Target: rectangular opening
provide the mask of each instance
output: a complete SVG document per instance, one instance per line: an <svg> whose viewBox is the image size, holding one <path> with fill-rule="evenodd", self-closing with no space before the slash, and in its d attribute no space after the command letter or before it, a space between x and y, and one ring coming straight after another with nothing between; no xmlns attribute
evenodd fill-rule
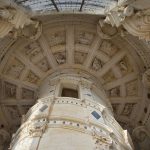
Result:
<svg viewBox="0 0 150 150"><path fill-rule="evenodd" d="M91 114L98 120L101 116L95 111L94 110Z"/></svg>
<svg viewBox="0 0 150 150"><path fill-rule="evenodd" d="M68 97L79 98L78 94L78 90L66 88L63 88L62 91L61 96L64 97Z"/></svg>

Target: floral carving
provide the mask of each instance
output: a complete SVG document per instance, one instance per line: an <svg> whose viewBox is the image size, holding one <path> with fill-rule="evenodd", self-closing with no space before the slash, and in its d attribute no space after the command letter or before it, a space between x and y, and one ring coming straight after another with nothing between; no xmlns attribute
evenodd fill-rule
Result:
<svg viewBox="0 0 150 150"><path fill-rule="evenodd" d="M56 60L58 63L59 64L64 64L66 61L66 57L65 52L61 53L57 53L55 54Z"/></svg>
<svg viewBox="0 0 150 150"><path fill-rule="evenodd" d="M36 121L29 125L28 129L30 136L34 137L41 136L44 131L45 131L47 123L46 118L45 118L41 120L36 120Z"/></svg>
<svg viewBox="0 0 150 150"><path fill-rule="evenodd" d="M102 69L103 64L104 64L101 60L96 57L95 57L92 63L92 66L91 66L93 70L98 71L101 67Z"/></svg>
<svg viewBox="0 0 150 150"><path fill-rule="evenodd" d="M27 81L35 84L39 81L39 77L32 72L30 71L27 76L26 79Z"/></svg>
<svg viewBox="0 0 150 150"><path fill-rule="evenodd" d="M122 115L129 116L130 116L130 115L132 112L133 108L135 105L135 103L126 103L123 110Z"/></svg>
<svg viewBox="0 0 150 150"><path fill-rule="evenodd" d="M16 85L10 84L12 83L5 82L5 97L8 98L16 98Z"/></svg>
<svg viewBox="0 0 150 150"><path fill-rule="evenodd" d="M76 43L87 45L90 45L92 43L94 36L95 35L89 32L81 31L77 31L76 34Z"/></svg>
<svg viewBox="0 0 150 150"><path fill-rule="evenodd" d="M120 89L121 88L117 87L115 88L114 88L109 91L109 95L112 97L116 97L120 96Z"/></svg>
<svg viewBox="0 0 150 150"><path fill-rule="evenodd" d="M137 95L138 91L138 85L137 80L133 80L135 81L132 81L128 83L127 83L126 87L127 91L127 95L129 96L133 96Z"/></svg>
<svg viewBox="0 0 150 150"><path fill-rule="evenodd" d="M124 75L130 72L132 72L132 68L130 64L128 63L130 62L127 57L125 57L119 62L119 66L122 73Z"/></svg>
<svg viewBox="0 0 150 150"><path fill-rule="evenodd" d="M48 36L49 38L50 47L51 46L55 46L61 44L59 45L64 44L65 44L66 37L65 36L65 31L58 31L60 32L56 32Z"/></svg>
<svg viewBox="0 0 150 150"><path fill-rule="evenodd" d="M116 79L112 71L108 71L103 77L105 83L111 82L112 81Z"/></svg>
<svg viewBox="0 0 150 150"><path fill-rule="evenodd" d="M24 64L22 64L19 60L15 59L8 65L8 68L7 66L5 72L4 70L5 74L6 74L11 76L16 79L17 78L19 78L22 72L25 67Z"/></svg>

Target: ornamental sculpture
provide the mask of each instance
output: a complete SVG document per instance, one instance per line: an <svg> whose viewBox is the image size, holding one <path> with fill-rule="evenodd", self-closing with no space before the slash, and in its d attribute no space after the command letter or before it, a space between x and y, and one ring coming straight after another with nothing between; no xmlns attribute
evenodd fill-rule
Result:
<svg viewBox="0 0 150 150"><path fill-rule="evenodd" d="M0 8L0 38L2 38L6 36L6 35L13 36L15 38L19 36L22 36L28 38L32 40L36 40L40 35L42 30L42 27L40 23L39 22L32 19L31 18L26 12L22 10L17 7L12 7L5 5L3 7L3 4ZM5 4L5 1L4 2Z"/></svg>
<svg viewBox="0 0 150 150"><path fill-rule="evenodd" d="M127 31L131 34L147 41L150 41L150 4L149 0L147 0L143 2L142 0L134 1L129 1L123 0L118 2L118 5L111 9L106 11L106 18L104 21L104 22L112 25L118 27L122 25ZM142 3L146 3L147 1L147 6Z"/></svg>

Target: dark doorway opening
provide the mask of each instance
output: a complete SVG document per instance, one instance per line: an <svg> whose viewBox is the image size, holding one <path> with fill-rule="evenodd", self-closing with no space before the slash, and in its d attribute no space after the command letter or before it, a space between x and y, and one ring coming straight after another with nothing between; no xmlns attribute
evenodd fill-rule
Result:
<svg viewBox="0 0 150 150"><path fill-rule="evenodd" d="M64 97L68 97L79 98L78 93L78 91L74 89L64 88L63 87L61 96Z"/></svg>

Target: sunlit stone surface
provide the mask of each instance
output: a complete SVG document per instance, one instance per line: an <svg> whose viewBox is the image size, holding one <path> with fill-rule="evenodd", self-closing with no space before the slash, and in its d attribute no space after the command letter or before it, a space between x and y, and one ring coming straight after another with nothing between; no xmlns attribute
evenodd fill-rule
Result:
<svg viewBox="0 0 150 150"><path fill-rule="evenodd" d="M61 73L56 73L47 78L40 86L40 98L37 102L28 112L23 118L21 126L13 137L10 147L13 150L68 150L76 150L74 149L83 150L108 150L112 149L117 150L132 150L131 141L128 135L127 131L123 130L114 118L111 110L111 105L107 99L104 91L99 83L95 81L93 77L84 73L77 73L73 71L68 70Z"/></svg>

